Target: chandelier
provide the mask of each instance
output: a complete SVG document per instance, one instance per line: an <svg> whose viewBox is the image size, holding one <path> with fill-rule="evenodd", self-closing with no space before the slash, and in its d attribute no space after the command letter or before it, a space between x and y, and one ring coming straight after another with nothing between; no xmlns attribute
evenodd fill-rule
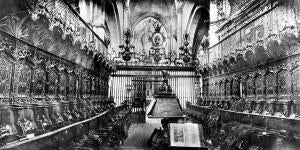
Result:
<svg viewBox="0 0 300 150"><path fill-rule="evenodd" d="M123 60L127 62L131 60L132 56L135 53L130 51L130 50L135 48L134 46L130 44L130 41L131 33L129 29L127 29L124 34L124 40L125 44L123 45L121 45L118 47L125 51L123 51L119 53L122 57Z"/></svg>

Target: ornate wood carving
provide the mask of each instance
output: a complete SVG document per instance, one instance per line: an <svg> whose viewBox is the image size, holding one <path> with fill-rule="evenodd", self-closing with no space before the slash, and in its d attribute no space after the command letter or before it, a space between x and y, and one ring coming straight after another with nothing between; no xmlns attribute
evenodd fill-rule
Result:
<svg viewBox="0 0 300 150"><path fill-rule="evenodd" d="M278 95L278 99L283 99L288 100L289 96L290 98L291 92L291 75L287 68L286 67L282 67L284 68L281 68L277 74L277 83Z"/></svg>
<svg viewBox="0 0 300 150"><path fill-rule="evenodd" d="M33 89L32 94L34 98L40 98L44 97L45 93L45 88L46 78L46 74L45 70L40 67L36 68L35 68L33 72Z"/></svg>
<svg viewBox="0 0 300 150"><path fill-rule="evenodd" d="M248 75L248 77L246 79L246 99L250 99L254 98L255 94L255 84L254 79L252 75Z"/></svg>
<svg viewBox="0 0 300 150"><path fill-rule="evenodd" d="M20 62L15 65L14 88L15 99L14 103L24 103L22 102L28 103L30 91L31 75L32 72L31 71L32 69L24 62Z"/></svg>
<svg viewBox="0 0 300 150"><path fill-rule="evenodd" d="M265 78L266 84L265 82L266 86L265 86L266 88L266 95L268 99L275 99L276 95L276 75L273 70L269 70L266 75Z"/></svg>
<svg viewBox="0 0 300 150"><path fill-rule="evenodd" d="M292 89L293 99L299 99L300 93L300 77L299 79L300 75L300 67L298 66L296 66L292 71Z"/></svg>
<svg viewBox="0 0 300 150"><path fill-rule="evenodd" d="M225 84L226 82L226 97L229 101L230 100L232 95L231 94L232 90L231 92L232 88L231 90L231 84L232 86L231 80L227 79L229 80L226 80Z"/></svg>
<svg viewBox="0 0 300 150"><path fill-rule="evenodd" d="M86 98L87 97L88 89L88 83L89 85L88 81L88 77L86 73L85 76L84 74L82 81L83 79L82 83L83 81L82 85L82 89L83 97Z"/></svg>
<svg viewBox="0 0 300 150"><path fill-rule="evenodd" d="M96 78L94 77L92 77L91 82L91 91L90 89L91 93L91 97L94 98L95 98L96 94Z"/></svg>
<svg viewBox="0 0 300 150"><path fill-rule="evenodd" d="M76 97L76 79L75 75L71 74L69 76L69 84L68 88L69 88L68 92L68 96L72 102L73 101L74 101Z"/></svg>
<svg viewBox="0 0 300 150"><path fill-rule="evenodd" d="M264 81L264 77L262 73L258 73L256 77L255 78L255 89L256 99L263 99L264 95L264 90L265 86Z"/></svg>
<svg viewBox="0 0 300 150"><path fill-rule="evenodd" d="M60 76L59 81L59 96L61 100L66 100L66 94L67 90L66 89L68 85L68 78L65 72L61 72L59 78Z"/></svg>
<svg viewBox="0 0 300 150"><path fill-rule="evenodd" d="M240 89L239 80L235 78L232 80L232 94L234 98L236 98L240 97Z"/></svg>
<svg viewBox="0 0 300 150"><path fill-rule="evenodd" d="M57 98L58 84L57 86L58 82L58 76L56 72L52 69L51 69L48 74L49 74L48 90L48 96L51 98Z"/></svg>
<svg viewBox="0 0 300 150"><path fill-rule="evenodd" d="M221 90L219 81L218 80L215 84L216 94L217 99L220 99L221 97L220 98L221 94Z"/></svg>
<svg viewBox="0 0 300 150"><path fill-rule="evenodd" d="M4 57L6 56L1 55L1 52L0 55L0 87L0 103L8 103L8 99L10 96L10 87L12 71L12 64Z"/></svg>
<svg viewBox="0 0 300 150"><path fill-rule="evenodd" d="M220 95L222 101L224 98L224 83L222 79L219 83L221 84L219 85L220 91Z"/></svg>

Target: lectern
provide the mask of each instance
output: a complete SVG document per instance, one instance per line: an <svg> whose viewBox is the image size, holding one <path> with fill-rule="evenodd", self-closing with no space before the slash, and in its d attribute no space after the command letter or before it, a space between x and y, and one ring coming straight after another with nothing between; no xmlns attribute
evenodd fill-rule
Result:
<svg viewBox="0 0 300 150"><path fill-rule="evenodd" d="M184 144L178 144L174 146L174 134L176 138L180 134L176 131L180 131L178 129L184 125L183 121L182 123L177 123L180 119L184 120L185 116L182 111L182 108L176 95L172 93L172 90L168 82L169 75L166 71L162 71L163 77L163 82L159 89L159 93L155 95L155 101L148 114L146 115L150 118L162 118L161 122L163 129L155 129L148 141L148 145L151 146L155 149L182 149L180 148L187 149L204 149L200 147L203 145L201 140L203 137L203 132L199 132L199 138L199 144L195 145L189 146L189 138L192 132L183 132L187 129L182 128L182 140ZM198 129L197 127L197 131L199 131ZM194 124L197 125L199 124ZM173 138L173 143L172 141Z"/></svg>

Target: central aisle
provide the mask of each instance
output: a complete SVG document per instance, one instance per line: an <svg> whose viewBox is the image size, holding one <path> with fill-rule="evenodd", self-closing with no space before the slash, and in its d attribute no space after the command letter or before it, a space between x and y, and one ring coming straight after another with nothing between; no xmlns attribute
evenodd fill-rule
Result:
<svg viewBox="0 0 300 150"><path fill-rule="evenodd" d="M129 129L129 133L128 137L124 142L124 143L120 148L120 149L141 150L149 150L152 148L147 146L147 142L150 137L152 133L155 128L159 128L161 126L160 123L134 123L136 124L132 124Z"/></svg>
<svg viewBox="0 0 300 150"><path fill-rule="evenodd" d="M127 138L119 149L138 150L149 150L152 148L147 146L147 142L155 128L160 128L161 126L161 119L156 119L148 118L145 113L146 112L134 112L133 115L134 120L139 120L134 122L145 122L143 123L132 123L132 124L129 129ZM147 110L150 109L148 104Z"/></svg>

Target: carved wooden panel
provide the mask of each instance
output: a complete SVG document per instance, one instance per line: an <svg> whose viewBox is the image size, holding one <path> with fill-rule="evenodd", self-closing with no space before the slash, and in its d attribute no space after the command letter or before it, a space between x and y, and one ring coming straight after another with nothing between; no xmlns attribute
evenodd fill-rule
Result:
<svg viewBox="0 0 300 150"><path fill-rule="evenodd" d="M96 81L96 96L99 97L100 95L100 80L97 76Z"/></svg>
<svg viewBox="0 0 300 150"><path fill-rule="evenodd" d="M280 98L284 98L282 97L289 96L291 93L291 77L289 71L284 69L284 70L279 71L277 75L277 80L278 96Z"/></svg>
<svg viewBox="0 0 300 150"><path fill-rule="evenodd" d="M300 75L300 67L295 68L292 72L292 89L293 95L297 98L299 98L300 94L300 77L299 79Z"/></svg>
<svg viewBox="0 0 300 150"><path fill-rule="evenodd" d="M101 90L100 95L103 96L104 95L104 91L103 93L104 89L104 84L102 79L100 79L100 89L101 87L100 92ZM206 97L207 96L206 93L206 84L207 83L203 82L203 96Z"/></svg>
<svg viewBox="0 0 300 150"><path fill-rule="evenodd" d="M83 96L87 96L88 86L88 80L84 78L83 77L82 90Z"/></svg>
<svg viewBox="0 0 300 150"><path fill-rule="evenodd" d="M208 93L209 91L209 96L212 97L213 95L213 84L211 82L209 85L209 89Z"/></svg>
<svg viewBox="0 0 300 150"><path fill-rule="evenodd" d="M31 68L27 65L24 63L17 63L15 67L15 71L14 86L14 93L15 93L17 97L25 97L29 96L30 91L31 75Z"/></svg>
<svg viewBox="0 0 300 150"><path fill-rule="evenodd" d="M271 72L267 74L266 77L266 93L267 97L275 97L276 95L276 74Z"/></svg>
<svg viewBox="0 0 300 150"><path fill-rule="evenodd" d="M208 97L208 93L209 95L208 90L208 83L205 79L203 82L203 95L206 97ZM104 94L105 87L103 79L102 81L101 79L102 83L102 96L104 96L105 92Z"/></svg>
<svg viewBox="0 0 300 150"><path fill-rule="evenodd" d="M46 73L43 69L39 67L39 68L34 69L33 78L33 91L32 93L34 97L42 97L45 93L45 89L46 77Z"/></svg>
<svg viewBox="0 0 300 150"><path fill-rule="evenodd" d="M58 85L57 87L58 81L58 75L52 70L50 70L49 73L49 82L48 95L52 97L55 97L57 94L57 89Z"/></svg>
<svg viewBox="0 0 300 150"><path fill-rule="evenodd" d="M73 101L76 95L75 91L76 93L76 81L74 75L70 75L69 78L69 84L68 88L69 86L69 90L68 94L70 98L72 98Z"/></svg>
<svg viewBox="0 0 300 150"><path fill-rule="evenodd" d="M221 100L224 96L224 83L221 81L219 86L220 90L220 94Z"/></svg>
<svg viewBox="0 0 300 150"><path fill-rule="evenodd" d="M264 94L264 78L263 76L259 74L255 79L255 88L256 98L262 98L262 97Z"/></svg>
<svg viewBox="0 0 300 150"><path fill-rule="evenodd" d="M247 94L247 85L245 80L243 79L239 81L241 82L241 84L242 88L241 86L242 90L241 89L242 92L242 97L245 98Z"/></svg>
<svg viewBox="0 0 300 150"><path fill-rule="evenodd" d="M246 80L246 98L250 98L254 97L255 91L254 84L255 86L254 81L253 77L251 77L249 76Z"/></svg>
<svg viewBox="0 0 300 150"><path fill-rule="evenodd" d="M236 79L233 79L232 82L232 94L235 96L239 97L240 88L239 83L240 82Z"/></svg>
<svg viewBox="0 0 300 150"><path fill-rule="evenodd" d="M227 80L226 83L226 96L229 97L231 96L231 81Z"/></svg>
<svg viewBox="0 0 300 150"><path fill-rule="evenodd" d="M218 84L216 81L214 84L214 95L217 99L218 95L218 87L219 89Z"/></svg>
<svg viewBox="0 0 300 150"><path fill-rule="evenodd" d="M219 82L217 82L215 86L216 90L216 95L219 99L221 95L221 90Z"/></svg>
<svg viewBox="0 0 300 150"><path fill-rule="evenodd" d="M6 59L1 55L0 56L0 61L1 59L0 64L0 98L7 98L9 97L10 89L11 78L12 70L12 64Z"/></svg>
<svg viewBox="0 0 300 150"><path fill-rule="evenodd" d="M59 96L61 97L65 97L66 95L66 88L68 84L67 77L65 73L61 73L60 75L59 88Z"/></svg>

